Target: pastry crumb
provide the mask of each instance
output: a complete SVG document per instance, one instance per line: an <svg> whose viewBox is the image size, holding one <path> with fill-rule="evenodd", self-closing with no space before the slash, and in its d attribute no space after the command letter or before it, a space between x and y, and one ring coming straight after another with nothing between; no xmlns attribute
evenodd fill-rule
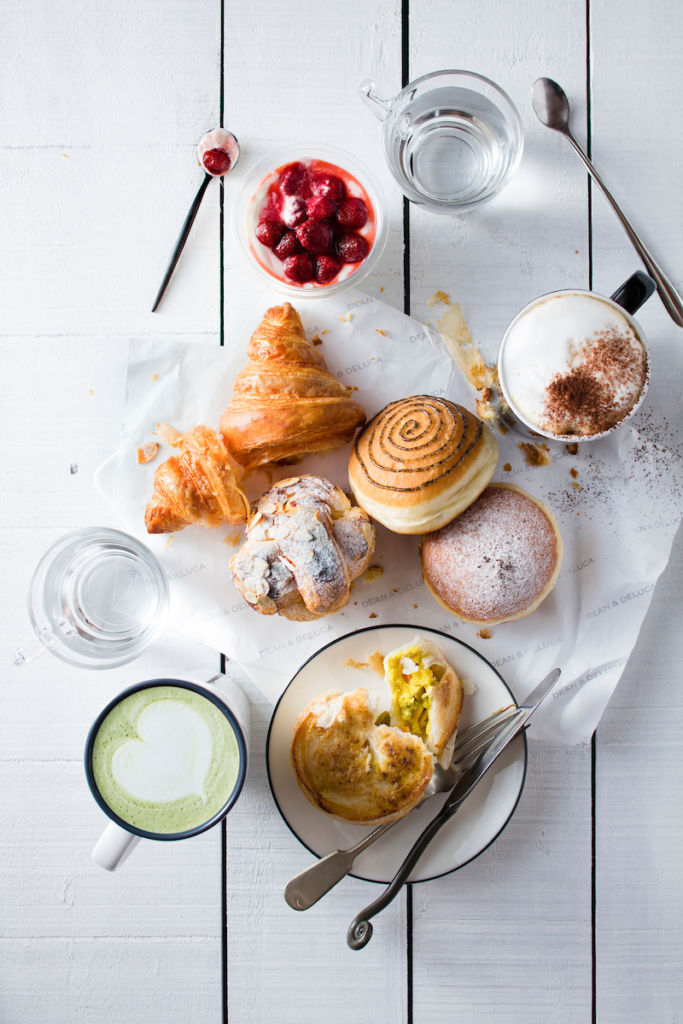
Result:
<svg viewBox="0 0 683 1024"><path fill-rule="evenodd" d="M490 630L485 628L480 629L476 635L482 639L492 639L492 634Z"/></svg>
<svg viewBox="0 0 683 1024"><path fill-rule="evenodd" d="M434 294L427 299L427 303L430 307L435 305L440 302L444 303L446 305L450 305L450 295L442 290L437 290Z"/></svg>
<svg viewBox="0 0 683 1024"><path fill-rule="evenodd" d="M550 451L547 445L543 443L523 442L519 442L518 447L524 454L525 463L530 466L542 466L550 464L552 460L550 455Z"/></svg>
<svg viewBox="0 0 683 1024"><path fill-rule="evenodd" d="M413 603L412 607L414 608L412 609L418 609L418 605L417 603Z"/></svg>
<svg viewBox="0 0 683 1024"><path fill-rule="evenodd" d="M152 381L158 381L159 379L159 375L158 373L154 373L152 376Z"/></svg>
<svg viewBox="0 0 683 1024"><path fill-rule="evenodd" d="M146 464L152 461L158 453L160 448L159 442L155 441L151 441L143 444L136 449L137 464Z"/></svg>
<svg viewBox="0 0 683 1024"><path fill-rule="evenodd" d="M575 481L572 482L572 487L577 490L581 490L583 489L579 483Z"/></svg>
<svg viewBox="0 0 683 1024"><path fill-rule="evenodd" d="M90 395L94 395L94 390L93 388L89 388L88 390L88 394Z"/></svg>
<svg viewBox="0 0 683 1024"><path fill-rule="evenodd" d="M344 315L338 317L340 323L341 322L351 322L353 319L353 315L350 311Z"/></svg>
<svg viewBox="0 0 683 1024"><path fill-rule="evenodd" d="M373 613L375 612L369 614L369 618L372 619L376 618L377 617L377 613Z"/></svg>
<svg viewBox="0 0 683 1024"><path fill-rule="evenodd" d="M165 422L158 423L154 432L164 442L172 446L177 446L182 439L183 436L180 431Z"/></svg>
<svg viewBox="0 0 683 1024"><path fill-rule="evenodd" d="M572 442L565 445L567 452L571 455L578 455L579 446L577 442Z"/></svg>
<svg viewBox="0 0 683 1024"><path fill-rule="evenodd" d="M387 337L387 332L380 328L376 328L376 332L383 337Z"/></svg>
<svg viewBox="0 0 683 1024"><path fill-rule="evenodd" d="M367 668L371 666L366 662L359 661L351 657L350 657L343 663L347 666L356 669Z"/></svg>
<svg viewBox="0 0 683 1024"><path fill-rule="evenodd" d="M368 567L368 569L363 573L362 577L363 581L370 583L376 582L384 573L384 567L376 564Z"/></svg>
<svg viewBox="0 0 683 1024"><path fill-rule="evenodd" d="M319 346L323 344L323 340L319 334L315 334L311 340L311 344L315 346Z"/></svg>
<svg viewBox="0 0 683 1024"><path fill-rule="evenodd" d="M504 472L511 472L512 468L511 464L508 462L504 464L503 468Z"/></svg>
<svg viewBox="0 0 683 1024"><path fill-rule="evenodd" d="M369 662L369 667L378 674L384 678L384 656L379 650L370 655Z"/></svg>
<svg viewBox="0 0 683 1024"><path fill-rule="evenodd" d="M573 466L570 470L570 474L575 480L578 476L578 470L574 467Z"/></svg>

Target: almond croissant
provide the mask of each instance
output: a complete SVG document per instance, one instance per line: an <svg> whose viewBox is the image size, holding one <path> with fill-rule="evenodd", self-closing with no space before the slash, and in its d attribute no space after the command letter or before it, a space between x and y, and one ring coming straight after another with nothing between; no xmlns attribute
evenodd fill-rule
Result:
<svg viewBox="0 0 683 1024"><path fill-rule="evenodd" d="M307 454L331 449L350 441L356 428L366 420L363 408L349 396L347 388L329 373L324 359L306 339L299 315L289 303L268 310L248 343L248 365L236 378L233 398L221 417L220 430L226 446L237 461L246 468L284 461L293 461Z"/></svg>
<svg viewBox="0 0 683 1024"><path fill-rule="evenodd" d="M248 500L238 485L234 470L239 470L232 461L225 447L214 431L201 424L183 435L164 424L157 429L161 436L180 452L163 462L155 471L153 496L145 511L145 522L148 533L152 534L178 531L191 524L197 524L207 527L217 527L223 523L236 524L246 522L249 508Z"/></svg>
<svg viewBox="0 0 683 1024"><path fill-rule="evenodd" d="M370 519L362 509L352 506L343 491L328 480L310 475L283 480L273 486L255 503L242 545L230 562L235 585L250 606L262 614L271 615L275 613L293 621L308 621L335 612L348 603L352 582L364 572L374 551L375 533Z"/></svg>

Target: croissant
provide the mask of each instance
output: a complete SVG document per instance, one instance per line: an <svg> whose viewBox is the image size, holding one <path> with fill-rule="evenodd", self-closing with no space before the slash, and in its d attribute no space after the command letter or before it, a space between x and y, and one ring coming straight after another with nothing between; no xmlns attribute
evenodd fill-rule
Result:
<svg viewBox="0 0 683 1024"><path fill-rule="evenodd" d="M312 475L283 480L271 487L255 504L242 546L230 562L235 585L250 606L262 614L270 615L276 612L289 620L304 621L318 618L338 610L348 602L352 582L366 570L374 549L374 528L368 516L359 507L352 507L344 492L327 480Z"/></svg>
<svg viewBox="0 0 683 1024"><path fill-rule="evenodd" d="M295 461L307 454L331 449L350 441L356 428L366 420L363 408L349 396L347 388L329 373L324 359L306 339L299 315L289 303L268 309L251 338L248 347L248 364L236 378L233 398L220 419L220 430L226 447L242 466L250 468L274 462Z"/></svg>
<svg viewBox="0 0 683 1024"><path fill-rule="evenodd" d="M197 524L207 527L216 527L223 523L236 524L244 522L247 518L249 507L248 500L238 484L235 472L236 467L221 440L213 430L203 425L197 426L184 435L163 424L157 429L163 439L179 450L179 455L172 456L159 466L155 472L152 498L145 511L145 522L148 533L153 534L178 531L191 524Z"/></svg>

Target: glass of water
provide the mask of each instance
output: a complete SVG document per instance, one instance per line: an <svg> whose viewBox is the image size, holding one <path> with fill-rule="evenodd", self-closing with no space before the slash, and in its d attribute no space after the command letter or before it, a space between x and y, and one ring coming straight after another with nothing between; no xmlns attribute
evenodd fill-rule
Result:
<svg viewBox="0 0 683 1024"><path fill-rule="evenodd" d="M385 100L376 95L374 82L367 80L360 85L361 95L382 122L385 155L391 171L407 198L436 212L459 213L468 211L498 194L518 167L523 151L523 132L518 112L507 94L492 81L477 73L455 70L443 70L426 75L410 83L393 99Z"/></svg>
<svg viewBox="0 0 683 1024"><path fill-rule="evenodd" d="M28 604L29 615L38 641L15 650L12 661L21 666L46 651L73 665L86 668L110 668L132 661L158 635L165 622L169 602L167 578L161 565L149 549L135 538L117 530L102 528L89 528L72 532L59 539L41 558L34 572L29 589Z"/></svg>

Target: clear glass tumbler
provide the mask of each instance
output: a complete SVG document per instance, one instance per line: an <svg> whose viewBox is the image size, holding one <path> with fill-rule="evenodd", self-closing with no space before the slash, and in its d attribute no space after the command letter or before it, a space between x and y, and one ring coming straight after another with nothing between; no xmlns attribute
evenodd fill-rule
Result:
<svg viewBox="0 0 683 1024"><path fill-rule="evenodd" d="M376 95L374 82L367 80L360 85L361 96L383 123L384 151L391 171L407 198L436 212L463 213L494 197L507 183L520 162L523 148L522 126L517 110L505 92L493 82L479 74L457 70L445 70L428 74L410 83L393 99L385 100Z"/></svg>
<svg viewBox="0 0 683 1024"><path fill-rule="evenodd" d="M28 611L37 639L14 652L12 660L19 667L48 650L65 662L84 668L109 668L132 661L158 635L164 624L168 608L168 583L163 568L149 549L135 538L117 530L102 528L88 528L65 534L42 556L33 574L28 595Z"/></svg>

